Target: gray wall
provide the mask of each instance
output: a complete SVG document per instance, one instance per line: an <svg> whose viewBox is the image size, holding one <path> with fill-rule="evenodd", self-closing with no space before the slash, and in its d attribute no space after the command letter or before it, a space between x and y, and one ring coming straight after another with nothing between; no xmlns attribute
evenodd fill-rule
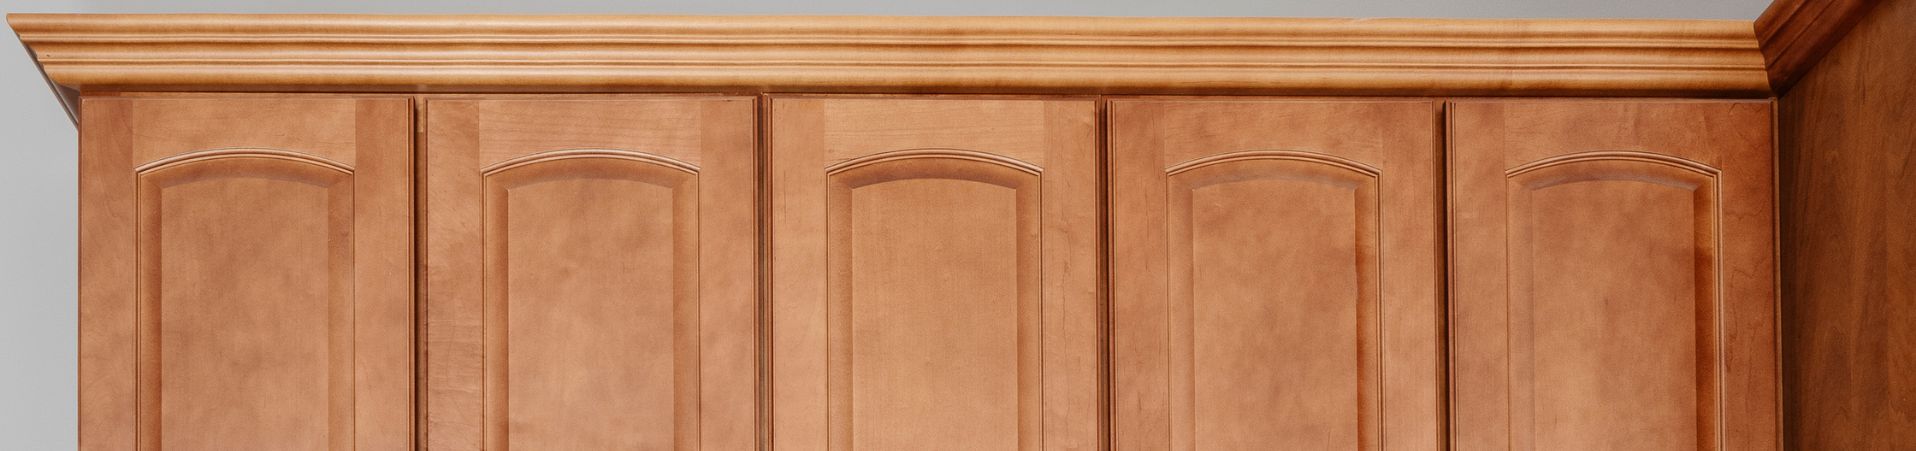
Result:
<svg viewBox="0 0 1916 451"><path fill-rule="evenodd" d="M11 31L0 47L0 136L6 144L0 156L0 232L0 449L72 449L76 438L76 133ZM1361 17L1636 18L1753 19L1768 4L1767 0L1190 0L980 0L958 1L832 0L805 3L785 0L654 0L636 1L546 0L534 2L443 0L404 1L342 0L310 3L250 0L166 1L106 0L8 0L0 5L0 12L172 12L477 13L772 14L993 15L1224 16Z"/></svg>

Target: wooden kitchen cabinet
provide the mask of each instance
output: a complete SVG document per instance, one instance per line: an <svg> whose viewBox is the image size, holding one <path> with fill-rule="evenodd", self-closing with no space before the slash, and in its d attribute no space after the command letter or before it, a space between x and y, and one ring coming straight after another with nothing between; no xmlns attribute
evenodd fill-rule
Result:
<svg viewBox="0 0 1916 451"><path fill-rule="evenodd" d="M422 246L425 267L426 363L423 379L425 446L438 450L479 449L751 449L756 438L757 262L755 98L748 97L606 97L596 98L434 98L426 101Z"/></svg>
<svg viewBox="0 0 1916 451"><path fill-rule="evenodd" d="M1202 449L1475 450L1778 450L1778 260L1772 75L1771 36L1737 21L835 17L88 15L11 15L8 19L80 129L79 429L81 449L539 450L543 449L1185 451ZM1815 158L1794 156L1802 180L1853 187L1794 186L1799 221L1872 192L1866 171L1807 173ZM1839 375L1865 364L1837 322L1801 317L1808 348L1834 352L1803 371ZM1865 249L1876 226L1824 245L1814 230L1783 234L1807 249ZM1857 312L1870 303L1832 295L1785 312ZM1798 399L1865 386L1828 378L1800 381ZM1861 276L1892 274L1857 257L1832 266ZM1840 270L1802 270L1792 287L1817 287ZM1837 146L1804 155L1862 159Z"/></svg>
<svg viewBox="0 0 1916 451"><path fill-rule="evenodd" d="M411 438L412 329L411 226L411 106L405 97L290 96L94 97L84 102L80 199L80 444L82 449L394 449L406 447Z"/></svg>
<svg viewBox="0 0 1916 451"><path fill-rule="evenodd" d="M1441 186L1438 103L1429 100L1117 99L1109 107L1111 183L1113 450L1281 449L1440 449L1443 443L1441 388L1443 383L1440 227Z"/></svg>
<svg viewBox="0 0 1916 451"><path fill-rule="evenodd" d="M1452 431L1458 449L1778 450L1773 160L1769 101L1596 100L1472 100L1454 102L1450 112L1450 168Z"/></svg>
<svg viewBox="0 0 1916 451"><path fill-rule="evenodd" d="M1080 98L779 97L771 99L769 160L771 290L769 300L773 447L784 450L914 449L929 450L1089 450L1099 447L1099 242L1097 101Z"/></svg>

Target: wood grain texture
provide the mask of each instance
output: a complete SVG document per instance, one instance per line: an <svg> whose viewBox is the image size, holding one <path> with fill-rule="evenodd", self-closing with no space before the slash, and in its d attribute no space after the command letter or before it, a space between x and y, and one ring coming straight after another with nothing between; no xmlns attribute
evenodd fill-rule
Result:
<svg viewBox="0 0 1916 451"><path fill-rule="evenodd" d="M1771 89L1779 95L1788 92L1794 83L1806 74L1866 15L1882 0L1776 0L1754 22L1755 31L1768 69Z"/></svg>
<svg viewBox="0 0 1916 451"><path fill-rule="evenodd" d="M1262 449L1433 450L1443 447L1441 288L1438 221L1441 192L1436 102L1428 100L1163 100L1115 99L1109 108L1111 148L1114 450Z"/></svg>
<svg viewBox="0 0 1916 451"><path fill-rule="evenodd" d="M1566 95L1626 95L1760 97L1769 93L1765 64L1748 21L994 17L395 16L313 15L91 15L13 14L8 20L56 87L82 91L196 90L273 91L700 91L951 93Z"/></svg>
<svg viewBox="0 0 1916 451"><path fill-rule="evenodd" d="M1784 440L1789 449L1897 450L1916 444L1916 230L1916 122L1916 90L1910 82L1916 67L1916 0L1889 0L1874 10L1779 102L1783 278L1783 372Z"/></svg>
<svg viewBox="0 0 1916 451"><path fill-rule="evenodd" d="M755 445L757 335L754 99L743 97L636 97L583 99L521 98L436 98L427 100L425 230L427 289L425 443L433 449L752 449Z"/></svg>
<svg viewBox="0 0 1916 451"><path fill-rule="evenodd" d="M1099 447L1098 392L1098 243L1096 104L1092 100L782 96L771 99L771 387L773 447L786 450L951 449L1091 450Z"/></svg>
<svg viewBox="0 0 1916 451"><path fill-rule="evenodd" d="M1462 449L1777 449L1775 313L1770 107L1766 102L1602 101L1458 101L1450 111L1452 445Z"/></svg>
<svg viewBox="0 0 1916 451"><path fill-rule="evenodd" d="M81 449L398 449L410 446L412 420L411 105L405 98L298 97L199 97L164 99L89 98L82 145Z"/></svg>

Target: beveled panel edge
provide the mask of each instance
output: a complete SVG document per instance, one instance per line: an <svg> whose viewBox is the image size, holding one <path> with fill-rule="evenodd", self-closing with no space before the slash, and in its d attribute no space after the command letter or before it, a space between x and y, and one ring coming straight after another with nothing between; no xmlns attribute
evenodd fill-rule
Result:
<svg viewBox="0 0 1916 451"><path fill-rule="evenodd" d="M532 164L551 161L592 158L624 160L650 164L667 168L690 174L696 174L700 171L696 165L666 156L649 153L615 149L579 148L539 152L503 161L481 169L481 176L489 176L504 171Z"/></svg>
<svg viewBox="0 0 1916 451"><path fill-rule="evenodd" d="M134 173L142 175L171 167L195 162L231 158L260 158L284 160L314 165L346 174L353 174L352 168L346 164L306 153L287 150L260 148L235 147L214 149L186 153L149 162L134 168Z"/></svg>
<svg viewBox="0 0 1916 451"><path fill-rule="evenodd" d="M919 159L946 159L986 163L1001 166L1036 176L1041 175L1042 167L1018 159L987 152L963 149L945 148L916 148L881 152L843 161L829 165L825 170L827 176L835 175L850 170L881 163Z"/></svg>
<svg viewBox="0 0 1916 451"><path fill-rule="evenodd" d="M1248 150L1219 154L1195 159L1172 165L1165 170L1167 176L1173 176L1183 172L1213 165L1245 160L1274 160L1297 161L1320 164L1354 172L1373 178L1381 176L1381 171L1376 168L1354 160L1317 152L1284 150Z"/></svg>
<svg viewBox="0 0 1916 451"><path fill-rule="evenodd" d="M1537 160L1505 171L1506 177L1514 177L1537 170L1566 164L1587 161L1621 161L1638 162L1663 165L1693 172L1709 177L1714 178L1721 174L1719 170L1706 164L1675 156L1641 151L1590 151L1563 155Z"/></svg>
<svg viewBox="0 0 1916 451"><path fill-rule="evenodd" d="M740 91L912 93L1515 95L1766 97L1771 93L1763 56L1750 22L1717 20L1556 20L1398 19L764 16L209 15L12 14L7 19L57 91L597 92Z"/></svg>
<svg viewBox="0 0 1916 451"><path fill-rule="evenodd" d="M1779 96L1787 92L1795 82L1810 71L1880 0L1776 0L1755 20L1753 26L1768 70L1771 90Z"/></svg>

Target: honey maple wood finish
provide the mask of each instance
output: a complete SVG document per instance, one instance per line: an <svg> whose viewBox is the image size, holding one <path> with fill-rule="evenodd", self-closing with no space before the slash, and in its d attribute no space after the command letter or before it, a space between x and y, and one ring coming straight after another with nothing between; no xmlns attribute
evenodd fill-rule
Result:
<svg viewBox="0 0 1916 451"><path fill-rule="evenodd" d="M1747 22L1590 20L94 15L10 15L8 19L82 126L81 432L84 449L224 448L393 449L1165 449L1285 447L1347 449L1775 449L1777 428L1768 103L1656 99L1464 101L1440 111L1438 99L1250 98L1252 94L1763 97L1771 92L1756 31Z"/></svg>
<svg viewBox="0 0 1916 451"><path fill-rule="evenodd" d="M234 449L405 449L411 443L412 327L410 104L406 98L299 97L88 98L82 123L80 267L80 448L85 450Z"/></svg>
<svg viewBox="0 0 1916 451"><path fill-rule="evenodd" d="M1184 100L1118 99L1109 105L1111 187L1113 448L1118 450L1289 449L1442 450L1442 318L1439 224L1442 187L1439 166L1438 102L1427 100Z"/></svg>
<svg viewBox="0 0 1916 451"><path fill-rule="evenodd" d="M1099 244L1097 104L1093 99L937 99L777 96L770 103L771 377L771 446L783 450L921 449L932 450L1087 450L1099 448Z"/></svg>
<svg viewBox="0 0 1916 451"><path fill-rule="evenodd" d="M1460 449L1778 450L1775 262L1770 103L1760 102L1482 100L1455 102L1450 110L1451 363L1453 444Z"/></svg>
<svg viewBox="0 0 1916 451"><path fill-rule="evenodd" d="M569 92L750 91L769 92L1454 95L1517 95L1761 97L1770 93L1763 57L1750 22L1717 20L1541 20L1013 17L390 16L362 15L120 15L12 14L7 19L64 99L86 91L332 91Z"/></svg>
<svg viewBox="0 0 1916 451"><path fill-rule="evenodd" d="M1797 81L1810 71L1867 14L1882 0L1776 0L1753 23L1769 73L1771 89L1780 96L1789 91Z"/></svg>
<svg viewBox="0 0 1916 451"><path fill-rule="evenodd" d="M1916 443L1916 349L1916 125L1911 119L1916 113L1916 29L1916 0L1889 0L1874 9L1779 101L1779 144L1783 270L1783 405L1787 414L1784 437L1789 449L1899 450Z"/></svg>
<svg viewBox="0 0 1916 451"><path fill-rule="evenodd" d="M426 103L424 246L426 300L425 445L434 450L577 449L751 449L756 441L756 193L755 99L748 97L652 97L648 98L514 99L430 98Z"/></svg>

